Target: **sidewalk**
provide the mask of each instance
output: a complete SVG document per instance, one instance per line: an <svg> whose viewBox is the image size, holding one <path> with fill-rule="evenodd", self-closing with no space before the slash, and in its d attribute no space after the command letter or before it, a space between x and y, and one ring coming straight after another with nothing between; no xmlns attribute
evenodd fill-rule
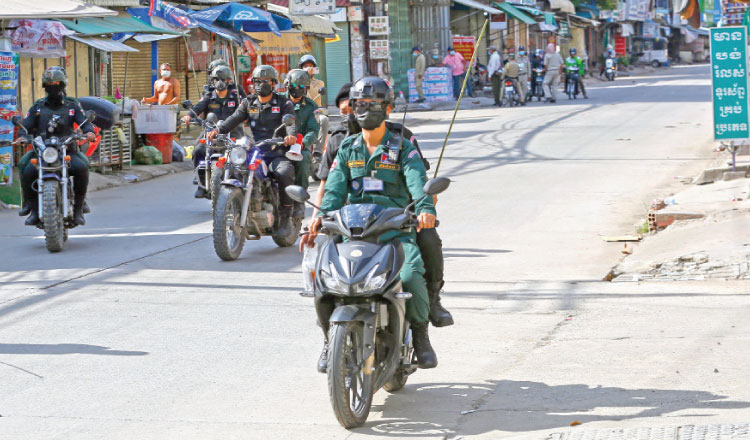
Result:
<svg viewBox="0 0 750 440"><path fill-rule="evenodd" d="M673 281L719 279L728 280L735 279L750 280L750 173L745 166L745 171L733 172L726 164L729 154L723 153L718 161L725 166L708 168L696 179L691 187L666 199L667 205L651 211L649 221L660 229L635 246L633 252L614 268L611 274L614 282L629 281ZM738 163L748 162L748 156L738 156Z"/></svg>

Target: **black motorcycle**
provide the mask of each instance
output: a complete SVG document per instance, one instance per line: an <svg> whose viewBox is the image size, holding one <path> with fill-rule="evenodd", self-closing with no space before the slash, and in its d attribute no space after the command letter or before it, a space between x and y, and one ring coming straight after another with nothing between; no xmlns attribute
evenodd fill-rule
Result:
<svg viewBox="0 0 750 440"><path fill-rule="evenodd" d="M577 99L577 95L579 94L578 81L579 81L580 73L578 66L566 66L565 71L565 93L567 94L569 99Z"/></svg>
<svg viewBox="0 0 750 440"><path fill-rule="evenodd" d="M73 179L68 173L71 159L70 154L76 152L78 148L78 141L87 138L79 132L65 137L49 136L44 137L38 136L33 139L32 146L38 158L31 160L31 164L38 168L38 178L34 188L38 193L38 209L40 220L36 227L44 230L46 246L49 252L60 252L68 238L68 230L77 226L74 220L74 202ZM50 119L47 129L48 134L55 133L62 122L60 116L56 115ZM18 116L13 116L12 123L28 136L28 132L22 124L22 119ZM97 117L93 111L88 111L86 116L91 123Z"/></svg>
<svg viewBox="0 0 750 440"><path fill-rule="evenodd" d="M390 393L400 390L417 368L409 322L405 319L406 301L412 294L404 292L399 275L405 257L400 242L396 239L381 244L378 239L385 233L395 231L408 231L419 225L412 207L424 198L439 194L448 188L451 180L443 177L428 181L424 188L425 195L404 208L388 208L373 204L347 205L337 211L323 213L321 232L329 238L320 246L314 268L314 292L302 293L306 296L314 295L316 310L321 323L328 328L328 386L332 407L340 424L347 429L362 426L368 417L374 393L382 387ZM300 186L289 186L286 191L294 201L309 203L310 195Z"/></svg>
<svg viewBox="0 0 750 440"><path fill-rule="evenodd" d="M532 83L532 92L531 97L536 97L539 102L544 98L544 93L543 86L544 78L546 71L543 67L537 67L532 69L534 74L534 79Z"/></svg>
<svg viewBox="0 0 750 440"><path fill-rule="evenodd" d="M225 152L217 161L218 175L222 176L220 187L213 215L213 242L216 253L224 261L236 260L241 254L246 239L257 240L264 236L270 235L278 246L287 247L294 244L299 235L302 219L291 219L292 227L289 234L284 236L278 234L280 201L278 183L271 177L264 156L273 151L284 146L284 136L296 134L294 115L285 115L281 126L276 129L273 138L253 144L247 136L233 142Z"/></svg>

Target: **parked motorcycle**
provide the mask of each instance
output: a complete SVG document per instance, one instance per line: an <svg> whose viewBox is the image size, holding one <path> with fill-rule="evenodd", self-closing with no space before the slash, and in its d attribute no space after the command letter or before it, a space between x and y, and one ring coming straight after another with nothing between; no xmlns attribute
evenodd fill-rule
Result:
<svg viewBox="0 0 750 440"><path fill-rule="evenodd" d="M302 219L291 219L293 225L288 236L278 236L280 199L278 183L270 176L265 156L276 149L284 146L284 136L294 135L295 118L291 115L284 115L283 124L276 129L273 138L253 144L247 136L233 142L227 149L224 155L218 159L217 166L223 175L213 215L213 242L216 253L223 260L228 261L235 260L240 256L246 239L257 240L264 236L271 236L278 246L287 247L295 243L300 231Z"/></svg>
<svg viewBox="0 0 750 440"><path fill-rule="evenodd" d="M578 86L579 74L580 76L579 68L575 66L566 66L565 77L566 77L565 88L565 92L568 96L569 99L577 99L577 94L579 93Z"/></svg>
<svg viewBox="0 0 750 440"><path fill-rule="evenodd" d="M417 370L409 322L405 319L406 301L412 294L404 292L399 275L405 256L397 238L384 243L377 241L384 233L395 231L407 231L419 225L412 207L424 198L439 194L448 188L451 180L441 177L429 181L425 184L423 197L409 204L405 209L385 207L373 204L347 205L337 211L323 212L321 232L329 238L320 246L314 267L314 292L307 292L307 296L314 296L316 309L321 323L328 331L328 391L333 410L340 424L347 429L363 425L369 414L374 393L382 388L389 392L396 392L406 384L409 375ZM289 186L286 192L296 201L309 203L310 195L300 186Z"/></svg>
<svg viewBox="0 0 750 440"><path fill-rule="evenodd" d="M533 69L534 76L534 80L532 86L533 89L531 97L536 97L538 101L541 101L544 97L543 83L546 70L542 67L538 67Z"/></svg>
<svg viewBox="0 0 750 440"><path fill-rule="evenodd" d="M614 81L616 75L617 65L616 61L612 58L610 57L605 60L605 75L608 81Z"/></svg>
<svg viewBox="0 0 750 440"><path fill-rule="evenodd" d="M477 64L472 75L471 82L472 80L472 97L476 97L483 96L485 88L489 85L488 73L485 65Z"/></svg>
<svg viewBox="0 0 750 440"><path fill-rule="evenodd" d="M33 139L32 146L38 158L32 159L30 163L38 168L38 177L35 190L39 193L38 198L38 210L40 218L40 222L37 227L44 230L46 247L51 252L58 252L63 250L64 243L68 240L68 230L75 227L73 203L74 205L73 177L68 174L71 157L68 153L75 153L78 147L78 141L87 138L82 134L76 133L62 138L55 136L44 137L38 136ZM50 120L47 128L48 133L54 133L62 122L60 116L54 115ZM28 136L28 132L22 124L22 118L18 116L13 116L12 123ZM90 110L87 114L88 122L96 120L96 113Z"/></svg>
<svg viewBox="0 0 750 440"><path fill-rule="evenodd" d="M511 79L504 79L503 86L505 89L503 100L500 106L506 106L510 107L518 104L516 97L516 92L515 88Z"/></svg>

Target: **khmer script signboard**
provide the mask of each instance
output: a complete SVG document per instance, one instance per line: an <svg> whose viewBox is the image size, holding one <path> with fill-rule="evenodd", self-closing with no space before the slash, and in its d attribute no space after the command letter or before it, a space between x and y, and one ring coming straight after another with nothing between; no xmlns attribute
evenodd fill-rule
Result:
<svg viewBox="0 0 750 440"><path fill-rule="evenodd" d="M710 28L710 35L713 112L713 128L715 140L737 140L750 138L750 113L748 107L747 37L747 30L745 26L733 27Z"/></svg>

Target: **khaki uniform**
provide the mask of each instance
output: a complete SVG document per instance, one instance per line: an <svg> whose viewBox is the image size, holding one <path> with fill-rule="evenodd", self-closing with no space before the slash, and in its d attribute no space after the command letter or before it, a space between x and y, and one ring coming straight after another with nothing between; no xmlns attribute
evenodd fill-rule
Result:
<svg viewBox="0 0 750 440"><path fill-rule="evenodd" d="M529 92L528 87L528 83L531 73L531 64L529 59L526 55L518 58L517 62L518 62L520 68L519 79L519 84L521 91L522 100L526 100Z"/></svg>
<svg viewBox="0 0 750 440"><path fill-rule="evenodd" d="M547 96L554 101L556 101L558 84L559 80L560 68L564 63L563 59L556 51L554 54L546 53L544 59L544 65L546 69L546 72L543 84L544 91Z"/></svg>
<svg viewBox="0 0 750 440"><path fill-rule="evenodd" d="M321 88L325 87L325 83L321 80L314 78L311 79L311 84L308 90L307 97L314 101L318 107L323 107L322 100L322 95L318 92Z"/></svg>
<svg viewBox="0 0 750 440"><path fill-rule="evenodd" d="M518 63L513 60L509 60L506 64L503 73L500 85L500 102L502 102L504 98L505 92L505 86L504 81L509 78L513 83L514 88L517 95L517 101L521 102L525 102L525 100L521 94L521 90L519 86L519 78L521 73L521 69Z"/></svg>
<svg viewBox="0 0 750 440"><path fill-rule="evenodd" d="M424 96L422 84L423 84L424 75L426 70L426 59L423 53L419 53L415 61L415 75L416 89L420 100L425 98Z"/></svg>

